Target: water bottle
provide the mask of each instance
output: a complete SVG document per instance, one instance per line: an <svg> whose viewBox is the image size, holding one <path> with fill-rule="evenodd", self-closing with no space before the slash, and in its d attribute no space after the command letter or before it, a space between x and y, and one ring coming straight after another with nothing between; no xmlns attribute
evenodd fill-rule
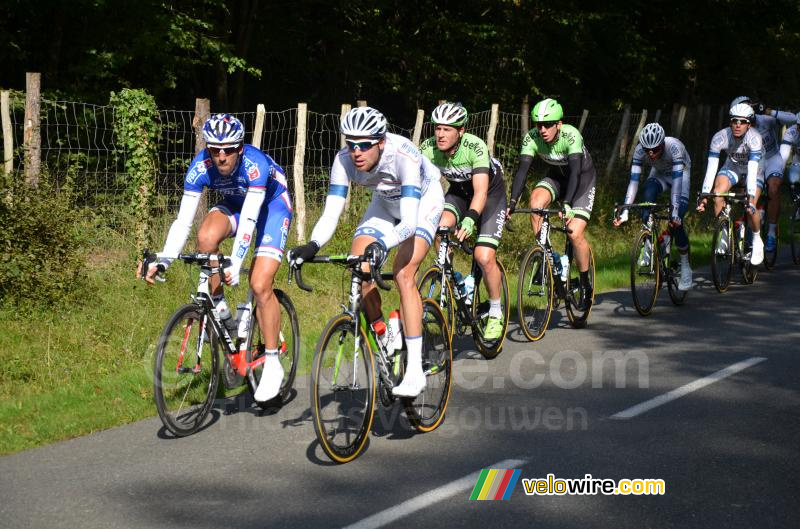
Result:
<svg viewBox="0 0 800 529"><path fill-rule="evenodd" d="M239 320L238 325L238 337L243 340L246 340L249 330L251 306L249 303L239 303L237 306L237 316Z"/></svg>
<svg viewBox="0 0 800 529"><path fill-rule="evenodd" d="M390 351L402 349L402 326L399 308L395 310L391 311L389 318L388 333L388 344Z"/></svg>
<svg viewBox="0 0 800 529"><path fill-rule="evenodd" d="M474 288L474 275L470 274L465 277L463 282L465 301L467 305L471 304L472 300L472 295Z"/></svg>
<svg viewBox="0 0 800 529"><path fill-rule="evenodd" d="M553 250L552 254L552 258L554 270L554 276L560 277L562 270L562 266L560 258L561 257L559 253Z"/></svg>
<svg viewBox="0 0 800 529"><path fill-rule="evenodd" d="M389 345L389 338L387 334L387 327L386 323L382 320L378 320L373 322L371 326L378 340L382 345L383 347L388 349Z"/></svg>
<svg viewBox="0 0 800 529"><path fill-rule="evenodd" d="M566 283L568 279L569 275L569 259L567 255L560 255L561 269L561 278L562 282Z"/></svg>
<svg viewBox="0 0 800 529"><path fill-rule="evenodd" d="M661 253L665 256L669 256L671 239L671 236L668 230L666 230L657 238L661 246Z"/></svg>
<svg viewBox="0 0 800 529"><path fill-rule="evenodd" d="M456 287L458 290L462 298L464 295L464 278L460 272L456 271L454 274L454 279L456 283Z"/></svg>
<svg viewBox="0 0 800 529"><path fill-rule="evenodd" d="M217 304L216 308L223 324L230 333L236 332L237 328L237 324L224 299L221 299Z"/></svg>

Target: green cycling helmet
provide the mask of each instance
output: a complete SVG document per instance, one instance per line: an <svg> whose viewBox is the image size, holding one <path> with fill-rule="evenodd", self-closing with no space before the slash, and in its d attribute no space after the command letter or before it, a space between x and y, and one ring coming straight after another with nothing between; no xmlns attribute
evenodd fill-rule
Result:
<svg viewBox="0 0 800 529"><path fill-rule="evenodd" d="M563 116L563 110L560 104L554 99L547 98L537 103L534 107L531 113L532 120L535 122L539 122L560 121Z"/></svg>

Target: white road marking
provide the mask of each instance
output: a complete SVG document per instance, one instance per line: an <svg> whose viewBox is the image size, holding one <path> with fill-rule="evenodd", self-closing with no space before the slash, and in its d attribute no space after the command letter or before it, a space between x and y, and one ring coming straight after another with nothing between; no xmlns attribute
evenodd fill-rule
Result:
<svg viewBox="0 0 800 529"><path fill-rule="evenodd" d="M476 484L481 472L480 470L457 480L427 492L347 526L343 529L374 529L384 526L404 517L465 491L472 489ZM484 468L518 468L527 462L526 460L514 459L508 459Z"/></svg>
<svg viewBox="0 0 800 529"><path fill-rule="evenodd" d="M642 414L652 409L684 396L723 379L768 359L761 357L753 357L746 360L736 363L705 377L701 378L690 383L612 415L610 419L626 420Z"/></svg>

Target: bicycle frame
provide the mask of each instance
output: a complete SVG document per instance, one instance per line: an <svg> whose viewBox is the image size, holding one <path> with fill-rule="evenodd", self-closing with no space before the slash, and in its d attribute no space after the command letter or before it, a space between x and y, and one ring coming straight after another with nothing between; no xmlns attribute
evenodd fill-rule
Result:
<svg viewBox="0 0 800 529"><path fill-rule="evenodd" d="M441 279L441 284L445 285L445 277L449 280L450 284L455 286L456 282L453 269L452 254L449 250L450 247L460 247L467 255L472 255L472 251L459 242L455 242L450 239L451 228L443 228L436 231L440 239L436 262L440 269L442 274ZM471 311L467 304L467 298L462 294L458 288L454 288L453 293L457 309L456 314L460 324L471 325L475 322ZM473 276L476 286L482 278L482 271L480 267L474 259L472 259L470 274ZM446 293L444 289L441 289L439 302L440 306L444 305Z"/></svg>

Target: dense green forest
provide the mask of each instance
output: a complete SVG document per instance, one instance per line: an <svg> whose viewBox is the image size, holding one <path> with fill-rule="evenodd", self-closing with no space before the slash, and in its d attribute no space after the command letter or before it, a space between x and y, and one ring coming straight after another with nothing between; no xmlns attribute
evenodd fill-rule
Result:
<svg viewBox="0 0 800 529"><path fill-rule="evenodd" d="M204 0L3 0L0 11L1 87L23 89L25 71L41 71L44 94L97 103L107 102L110 91L126 87L146 88L163 108L193 108L194 97L210 97L213 109L246 110L261 102L271 109L291 107L301 100L322 111L335 109L340 103L363 99L391 114L412 116L413 108L430 108L439 98L457 99L474 108L486 108L490 102L518 106L524 97L556 96L569 106L608 110L626 102L641 107L665 107L673 103L722 103L743 92L776 106L797 106L800 64L800 3L795 0L700 0L689 3L660 0L579 1L499 0L472 1L342 0L242 0L227 2Z"/></svg>

